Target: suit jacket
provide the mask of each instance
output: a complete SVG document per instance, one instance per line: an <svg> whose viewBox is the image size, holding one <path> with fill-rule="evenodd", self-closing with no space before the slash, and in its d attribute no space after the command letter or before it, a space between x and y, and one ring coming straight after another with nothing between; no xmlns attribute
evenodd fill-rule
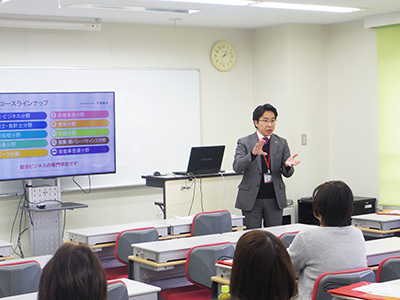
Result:
<svg viewBox="0 0 400 300"><path fill-rule="evenodd" d="M238 192L235 207L242 210L249 211L253 209L260 186L261 178L263 176L262 171L261 159L263 159L262 155L257 156L253 161L251 157L251 153L255 145L258 141L257 134L254 133L238 140L233 165L233 169L236 173L243 174L243 178L238 187ZM282 209L287 206L287 202L285 185L282 179L282 175L289 178L294 172L294 168L292 167L287 170L284 164L288 157L290 157L290 151L287 140L275 134L271 134L271 166L272 182L274 189L278 206Z"/></svg>

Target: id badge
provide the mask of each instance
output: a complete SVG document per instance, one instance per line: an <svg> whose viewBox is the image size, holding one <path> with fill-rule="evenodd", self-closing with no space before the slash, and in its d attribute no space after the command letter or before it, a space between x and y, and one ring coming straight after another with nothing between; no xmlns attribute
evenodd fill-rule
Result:
<svg viewBox="0 0 400 300"><path fill-rule="evenodd" d="M271 173L264 173L264 183L271 183L272 181L272 177Z"/></svg>

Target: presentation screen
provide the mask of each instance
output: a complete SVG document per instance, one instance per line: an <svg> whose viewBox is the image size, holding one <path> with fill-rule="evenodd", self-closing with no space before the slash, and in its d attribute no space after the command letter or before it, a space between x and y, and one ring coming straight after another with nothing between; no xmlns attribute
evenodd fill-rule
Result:
<svg viewBox="0 0 400 300"><path fill-rule="evenodd" d="M79 175L116 173L115 132L115 92L71 92L27 93L0 93L0 180L47 178Z"/></svg>

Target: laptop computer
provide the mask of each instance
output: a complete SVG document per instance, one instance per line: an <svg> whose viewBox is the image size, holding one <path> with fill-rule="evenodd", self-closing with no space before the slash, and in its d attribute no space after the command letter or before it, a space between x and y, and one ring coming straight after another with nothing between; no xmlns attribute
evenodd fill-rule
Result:
<svg viewBox="0 0 400 300"><path fill-rule="evenodd" d="M174 174L179 175L186 175L191 174L195 175L204 174L214 174L220 172L225 147L223 144L218 146L210 146L192 147L189 159L188 166L186 171L173 172Z"/></svg>

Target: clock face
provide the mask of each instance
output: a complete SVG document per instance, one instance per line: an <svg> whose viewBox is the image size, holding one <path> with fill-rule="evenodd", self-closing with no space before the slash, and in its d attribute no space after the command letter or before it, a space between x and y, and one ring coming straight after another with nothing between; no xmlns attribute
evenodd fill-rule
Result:
<svg viewBox="0 0 400 300"><path fill-rule="evenodd" d="M213 47L211 52L211 56L212 62L215 68L221 71L228 71L232 69L236 61L236 52L233 46L229 43L225 41L221 41L216 43Z"/></svg>

